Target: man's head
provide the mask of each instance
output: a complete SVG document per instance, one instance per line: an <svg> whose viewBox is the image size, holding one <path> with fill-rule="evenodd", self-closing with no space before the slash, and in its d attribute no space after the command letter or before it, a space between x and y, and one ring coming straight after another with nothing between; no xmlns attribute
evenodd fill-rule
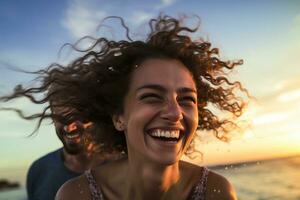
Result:
<svg viewBox="0 0 300 200"><path fill-rule="evenodd" d="M85 151L85 147L84 134L85 130L83 126L83 120L79 118L76 109L66 106L61 106L60 98L56 94L57 90L63 90L63 87L53 82L49 87L47 94L49 97L49 101L51 113L51 117L56 130L56 134L63 144L64 148L66 152L73 155L82 153Z"/></svg>
<svg viewBox="0 0 300 200"><path fill-rule="evenodd" d="M59 116L52 119L56 130L56 134L63 144L64 148L66 152L73 155L77 154L84 153L86 149L85 138L89 129L92 125L92 123L79 118L76 114L76 112L74 109L66 107L58 107L52 106L51 108L52 112L54 115L52 116Z"/></svg>

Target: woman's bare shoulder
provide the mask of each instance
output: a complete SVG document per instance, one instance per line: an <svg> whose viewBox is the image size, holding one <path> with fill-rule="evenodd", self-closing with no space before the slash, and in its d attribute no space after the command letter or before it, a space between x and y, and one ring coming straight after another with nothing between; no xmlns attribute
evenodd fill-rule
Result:
<svg viewBox="0 0 300 200"><path fill-rule="evenodd" d="M83 175L80 176L75 178L74 178L68 181L61 186L56 195L55 200L66 200L71 199L69 200L74 200L79 199L77 200L85 199L89 199L90 197L90 193L87 181L85 176Z"/></svg>
<svg viewBox="0 0 300 200"><path fill-rule="evenodd" d="M208 174L206 189L206 199L209 200L237 200L236 194L235 190L233 186L226 178L219 174L210 170ZM203 169L206 167L204 167L187 162L181 161L179 165L183 168L184 176L189 177L189 182L192 182L194 186L196 182L197 183L198 183L203 174Z"/></svg>
<svg viewBox="0 0 300 200"><path fill-rule="evenodd" d="M237 198L235 190L232 184L224 177L223 176L212 171L209 172L206 191L206 199L208 200L212 200L216 199L221 200L237 200Z"/></svg>

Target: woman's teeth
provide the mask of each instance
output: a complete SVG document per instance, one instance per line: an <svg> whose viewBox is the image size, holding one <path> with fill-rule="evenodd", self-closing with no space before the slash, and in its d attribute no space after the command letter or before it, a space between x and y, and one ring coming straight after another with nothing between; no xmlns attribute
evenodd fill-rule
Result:
<svg viewBox="0 0 300 200"><path fill-rule="evenodd" d="M180 137L180 130L167 130L155 129L155 130L150 132L149 134L154 137L172 138L177 139Z"/></svg>

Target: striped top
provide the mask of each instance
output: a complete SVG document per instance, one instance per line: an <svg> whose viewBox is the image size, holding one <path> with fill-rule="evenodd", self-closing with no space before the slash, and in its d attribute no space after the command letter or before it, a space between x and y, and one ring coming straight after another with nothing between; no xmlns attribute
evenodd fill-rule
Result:
<svg viewBox="0 0 300 200"><path fill-rule="evenodd" d="M190 196L190 200L205 200L205 195L207 183L208 173L209 175L209 171L208 169L204 167L202 175L199 181L195 186ZM104 200L103 194L98 186L92 173L91 170L88 170L84 172L87 179L91 195L91 200Z"/></svg>

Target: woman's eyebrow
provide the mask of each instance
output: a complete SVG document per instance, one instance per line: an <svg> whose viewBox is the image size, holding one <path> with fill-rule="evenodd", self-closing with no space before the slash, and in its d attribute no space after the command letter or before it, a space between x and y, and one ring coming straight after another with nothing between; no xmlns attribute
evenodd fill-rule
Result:
<svg viewBox="0 0 300 200"><path fill-rule="evenodd" d="M195 89L187 87L182 87L184 88L179 88L178 91L180 93L196 93L197 95L197 91Z"/></svg>
<svg viewBox="0 0 300 200"><path fill-rule="evenodd" d="M157 90L161 92L166 92L167 90L167 89L160 85L156 84L146 84L148 85L144 85L136 89L136 93L137 92L144 89L150 89Z"/></svg>
<svg viewBox="0 0 300 200"><path fill-rule="evenodd" d="M167 90L167 89L160 85L156 84L146 84L148 85L144 85L136 89L136 93L137 92L144 89L150 89L157 90L161 92L166 92ZM182 93L197 93L195 89L187 87L181 87L183 88L179 88L177 91L177 92Z"/></svg>

